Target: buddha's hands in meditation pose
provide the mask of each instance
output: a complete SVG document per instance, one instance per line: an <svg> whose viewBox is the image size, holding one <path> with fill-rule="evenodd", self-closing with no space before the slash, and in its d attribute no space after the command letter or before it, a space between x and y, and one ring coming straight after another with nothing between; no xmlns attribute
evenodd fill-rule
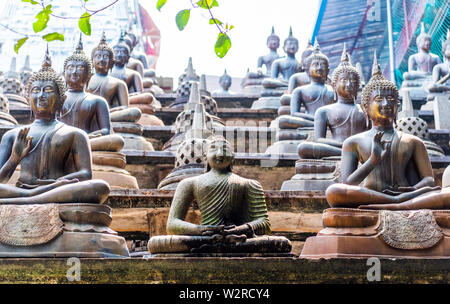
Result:
<svg viewBox="0 0 450 304"><path fill-rule="evenodd" d="M12 150L11 159L13 162L18 164L29 152L31 149L31 145L32 139L31 135L29 138L28 133L30 129L29 127L20 130L14 142Z"/></svg>
<svg viewBox="0 0 450 304"><path fill-rule="evenodd" d="M246 225L238 225L240 226L232 225L227 226L223 225L214 226L216 225L208 225L204 227L206 230L201 234L204 236L210 236L213 243L223 242L229 244L235 244L239 242L245 242L247 238L255 237L255 233L250 225L244 224Z"/></svg>

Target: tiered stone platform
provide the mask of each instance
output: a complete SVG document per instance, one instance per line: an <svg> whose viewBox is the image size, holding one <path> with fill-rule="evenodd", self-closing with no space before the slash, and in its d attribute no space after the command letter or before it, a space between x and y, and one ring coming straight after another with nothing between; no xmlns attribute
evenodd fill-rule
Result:
<svg viewBox="0 0 450 304"><path fill-rule="evenodd" d="M367 281L367 272L371 266L367 266L367 259L331 259L311 260L294 258L163 258L137 259L133 258L125 259L81 259L81 274L79 282L68 282L67 277L68 266L67 259L45 259L32 258L28 259L0 259L1 283L81 283L98 284L102 283L129 284L179 283L190 284L257 284L261 283L272 284L338 283L373 283ZM411 259L381 259L381 283L442 283L447 284L450 280L450 259L431 260ZM176 299L178 294L173 296L169 294L166 299Z"/></svg>

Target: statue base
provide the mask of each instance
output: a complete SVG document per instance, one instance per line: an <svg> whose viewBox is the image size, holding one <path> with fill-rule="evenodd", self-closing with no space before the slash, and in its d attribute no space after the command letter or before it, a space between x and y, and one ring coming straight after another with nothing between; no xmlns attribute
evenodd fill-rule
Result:
<svg viewBox="0 0 450 304"><path fill-rule="evenodd" d="M317 259L322 258L367 258L371 257L390 258L406 258L435 259L450 258L450 210L416 210L394 211L383 210L379 211L347 208L330 208L323 211L323 229L315 236L307 239L299 258Z"/></svg>
<svg viewBox="0 0 450 304"><path fill-rule="evenodd" d="M143 137L135 134L129 133L116 133L118 132L114 133L117 134L123 137L125 143L123 148L121 149L124 150L137 150L154 151L154 149L152 143L148 141Z"/></svg>
<svg viewBox="0 0 450 304"><path fill-rule="evenodd" d="M310 136L314 129L311 127L303 127L305 128L293 129L277 129L277 138L280 139L266 149L265 153L276 154L293 154L298 155L297 146L305 140ZM271 124L270 127L278 127L278 122L276 118Z"/></svg>
<svg viewBox="0 0 450 304"><path fill-rule="evenodd" d="M180 253L178 254L154 254L144 255L143 258L151 258L170 257L174 258L195 257L220 257L218 258L227 257L264 257L295 257L295 255L291 253Z"/></svg>
<svg viewBox="0 0 450 304"><path fill-rule="evenodd" d="M111 221L111 208L105 205L91 204L43 204L39 205L0 205L0 257L102 257L117 258L130 256L124 238L117 235L117 233L109 228Z"/></svg>
<svg viewBox="0 0 450 304"><path fill-rule="evenodd" d="M320 191L324 191L332 184L340 181L340 157L331 157L324 159L301 159L296 161L295 168L296 175L293 176L290 180L284 181L281 187L280 191L302 191L307 190Z"/></svg>
<svg viewBox="0 0 450 304"><path fill-rule="evenodd" d="M270 146L269 146L265 152L267 154L289 154L298 155L297 148L297 147L300 143L304 141L305 140L282 140L276 142ZM305 138L306 140L306 135Z"/></svg>
<svg viewBox="0 0 450 304"><path fill-rule="evenodd" d="M255 110L270 109L277 109L281 106L280 99L281 96L268 96L266 97L261 97L257 100L252 103L251 109Z"/></svg>

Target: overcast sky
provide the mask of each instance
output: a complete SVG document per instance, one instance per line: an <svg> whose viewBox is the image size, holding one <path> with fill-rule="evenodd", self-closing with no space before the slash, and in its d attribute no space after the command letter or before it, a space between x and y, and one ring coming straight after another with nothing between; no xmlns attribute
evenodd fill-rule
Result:
<svg viewBox="0 0 450 304"><path fill-rule="evenodd" d="M300 52L305 48L308 40L311 36L317 15L319 0L218 0L219 6L212 9L214 16L221 21L235 26L229 34L233 46L222 60L215 55L214 46L219 30L213 25L209 25L209 15L207 11L202 9L195 9L191 10L190 20L183 31L179 31L175 22L175 16L179 10L192 7L189 0L168 0L160 13L156 8L156 0L140 0L141 4L146 8L161 32L161 53L156 67L157 75L177 78L184 70L191 55L194 66L198 74L221 75L225 67L232 77L244 77L248 66L251 70L256 70L257 57L269 53L266 44L266 38L270 34L272 25L281 40L280 54L285 54L282 50L282 44L289 32L289 26L293 27L293 34L300 42Z"/></svg>

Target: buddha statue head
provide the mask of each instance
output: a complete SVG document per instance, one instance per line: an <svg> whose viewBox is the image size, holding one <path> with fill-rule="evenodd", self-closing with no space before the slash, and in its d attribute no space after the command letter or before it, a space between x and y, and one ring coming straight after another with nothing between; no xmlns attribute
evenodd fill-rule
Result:
<svg viewBox="0 0 450 304"><path fill-rule="evenodd" d="M316 40L312 54L305 59L305 65L306 71L311 79L318 82L326 82L329 71L329 62L328 57L321 52L319 44Z"/></svg>
<svg viewBox="0 0 450 304"><path fill-rule="evenodd" d="M271 51L275 51L279 48L280 40L279 36L275 34L273 25L272 27L272 31L270 36L268 36L267 41L267 46Z"/></svg>
<svg viewBox="0 0 450 304"><path fill-rule="evenodd" d="M365 113L375 126L392 126L397 113L398 107L399 106L398 101L399 92L395 84L384 77L381 71L381 69L377 61L376 53L375 52L371 79L369 81L364 88L361 95L361 105Z"/></svg>
<svg viewBox="0 0 450 304"><path fill-rule="evenodd" d="M310 56L312 53L314 49L312 45L311 40L309 40L306 49L304 50L303 51L301 55L301 67L302 71L306 71L306 58Z"/></svg>
<svg viewBox="0 0 450 304"><path fill-rule="evenodd" d="M26 88L27 99L31 103L31 108L36 117L41 116L52 118L54 118L61 108L66 98L65 91L65 84L63 79L59 74L55 72L51 66L51 59L49 53L48 46L41 69L36 73L33 74L30 78Z"/></svg>
<svg viewBox="0 0 450 304"><path fill-rule="evenodd" d="M431 45L431 36L425 32L424 24L422 21L421 26L421 31L419 35L418 36L417 35L416 42L418 49L423 51L427 53L430 51Z"/></svg>
<svg viewBox="0 0 450 304"><path fill-rule="evenodd" d="M341 58L341 62L338 67L334 71L332 77L332 85L336 94L341 97L345 100L351 100L355 101L357 96L360 80L360 75L357 69L351 65L349 54L346 49L345 42Z"/></svg>
<svg viewBox="0 0 450 304"><path fill-rule="evenodd" d="M232 148L228 141L224 137L220 136L215 136L210 139L207 151L206 157L207 161L207 165L206 172L210 171L213 168L221 171L225 170L232 173L232 166L234 159L234 153Z"/></svg>
<svg viewBox="0 0 450 304"><path fill-rule="evenodd" d="M64 62L64 70L63 70L66 83L69 88L74 88L83 89L85 84L88 82L92 74L92 65L91 61L85 54L83 50L82 38L80 33L80 38L77 46L73 54L66 58Z"/></svg>
<svg viewBox="0 0 450 304"><path fill-rule="evenodd" d="M135 34L131 32L127 32L126 36L130 39L132 43L132 48L130 49L132 49L136 46L138 41L136 36Z"/></svg>
<svg viewBox="0 0 450 304"><path fill-rule="evenodd" d="M228 75L226 70L225 68L224 73L219 79L219 83L223 89L224 91L228 91L229 87L230 87L232 82L232 78Z"/></svg>
<svg viewBox="0 0 450 304"><path fill-rule="evenodd" d="M105 33L103 32L101 39L99 43L92 51L91 56L92 62L97 73L103 74L107 74L114 64L114 52L112 48L107 44Z"/></svg>
<svg viewBox="0 0 450 304"><path fill-rule="evenodd" d="M298 40L293 36L292 31L292 27L290 27L289 34L289 35L284 41L284 46L283 48L287 55L295 55L297 52L299 47L298 42Z"/></svg>
<svg viewBox="0 0 450 304"><path fill-rule="evenodd" d="M118 42L113 48L115 61L115 65L122 67L126 65L128 63L130 56L131 51L129 46L125 40L124 34L122 31ZM129 40L129 43L131 43L131 40Z"/></svg>

